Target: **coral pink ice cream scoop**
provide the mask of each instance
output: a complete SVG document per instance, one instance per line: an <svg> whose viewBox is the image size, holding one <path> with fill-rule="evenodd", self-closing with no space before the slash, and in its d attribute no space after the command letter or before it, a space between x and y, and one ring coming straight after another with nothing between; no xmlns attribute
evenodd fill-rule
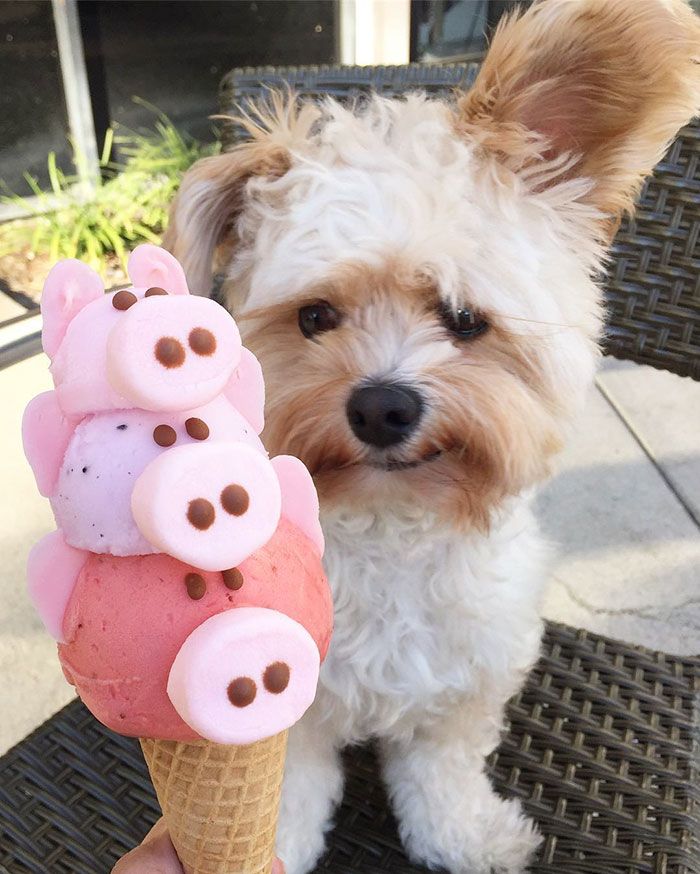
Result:
<svg viewBox="0 0 700 874"><path fill-rule="evenodd" d="M133 287L105 295L100 278L77 260L58 263L49 274L42 298L43 346L50 358L55 389L32 400L25 413L22 438L41 493L49 497L59 529L34 546L28 564L29 592L48 630L57 638L63 671L96 717L118 733L185 742L202 739L222 744L249 744L282 732L298 720L314 698L320 664L328 648L332 624L331 594L321 564L323 541L318 519L318 499L309 473L299 460L285 455L270 460L258 435L263 425L264 388L260 366L242 344L233 318L215 302L190 295L180 264L164 250L148 245L135 249L128 264Z"/></svg>
<svg viewBox="0 0 700 874"><path fill-rule="evenodd" d="M123 557L90 555L80 571L65 612L59 655L67 679L75 686L84 703L102 723L122 734L184 740L206 737L221 743L247 743L278 732L296 722L314 698L320 660L325 656L330 638L332 607L319 553L300 530L284 519L268 543L227 573L201 571L163 555Z"/></svg>

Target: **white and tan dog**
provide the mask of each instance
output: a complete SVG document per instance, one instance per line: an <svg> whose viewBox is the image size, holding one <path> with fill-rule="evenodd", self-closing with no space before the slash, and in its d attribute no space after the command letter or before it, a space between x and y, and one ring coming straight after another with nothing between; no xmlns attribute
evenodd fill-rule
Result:
<svg viewBox="0 0 700 874"><path fill-rule="evenodd" d="M200 161L186 177L174 206L166 243L184 264L194 291L208 293L214 260L225 267L227 301L263 367L269 396L264 441L273 454L296 453L310 467L319 488L337 625L315 705L291 733L277 848L290 874L308 872L320 855L343 786L339 750L373 736L379 743L385 779L407 851L415 859L460 874L523 871L539 839L517 803L496 796L484 772L485 757L498 744L505 702L518 690L539 652L545 552L530 510L530 488L544 477L592 382L603 313L596 277L617 223L672 137L700 106L700 27L682 0L545 0L501 23L474 88L448 103L416 94L403 99L373 98L362 107L344 108L330 98L319 107L274 96L270 108L243 120L253 138L232 152Z"/></svg>

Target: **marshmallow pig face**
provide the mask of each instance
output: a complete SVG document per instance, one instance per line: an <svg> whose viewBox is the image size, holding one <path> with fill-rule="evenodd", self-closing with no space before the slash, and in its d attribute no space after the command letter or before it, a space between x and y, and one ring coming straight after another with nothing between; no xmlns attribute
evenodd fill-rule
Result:
<svg viewBox="0 0 700 874"><path fill-rule="evenodd" d="M132 252L128 268L134 287L106 295L98 275L76 260L61 261L49 273L42 296L43 346L52 361L51 370L61 408L66 416L77 418L100 410L138 408L151 411L189 410L206 404L223 391L241 360L241 340L235 322L223 308L210 299L190 295L180 265L167 251L145 244Z"/></svg>
<svg viewBox="0 0 700 874"><path fill-rule="evenodd" d="M230 568L265 543L275 529L281 514L304 533L322 556L324 545L320 526L318 498L309 473L300 460L289 455L269 459L253 426L224 395L193 411L154 412L134 409L94 413L77 423L64 416L53 390L34 397L25 411L22 428L24 448L42 494L48 498L68 549L125 556L164 552L202 569L214 571Z"/></svg>
<svg viewBox="0 0 700 874"><path fill-rule="evenodd" d="M234 565L265 543L278 525L281 502L279 479L250 423L222 396L204 406L184 412L155 412L132 409L99 413L84 418L70 435L50 497L56 521L69 545L92 552L126 556L164 552L207 570L220 570Z"/></svg>

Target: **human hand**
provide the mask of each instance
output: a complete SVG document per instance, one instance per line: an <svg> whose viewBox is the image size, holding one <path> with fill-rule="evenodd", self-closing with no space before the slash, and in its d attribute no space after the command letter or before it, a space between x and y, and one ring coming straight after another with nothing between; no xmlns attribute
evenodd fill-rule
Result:
<svg viewBox="0 0 700 874"><path fill-rule="evenodd" d="M112 870L112 874L183 874L183 870L169 836L162 817L146 836L141 844L132 850L119 860ZM271 874L285 874L284 867L280 860L275 858L273 862Z"/></svg>

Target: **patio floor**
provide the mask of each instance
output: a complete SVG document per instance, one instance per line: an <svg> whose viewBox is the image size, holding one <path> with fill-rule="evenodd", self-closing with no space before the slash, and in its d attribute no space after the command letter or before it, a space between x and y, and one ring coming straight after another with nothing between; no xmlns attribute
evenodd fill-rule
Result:
<svg viewBox="0 0 700 874"><path fill-rule="evenodd" d="M700 384L648 368L607 360L590 395L587 411L560 460L558 476L541 491L539 506L543 529L558 547L545 612L548 617L654 648L685 654L700 654ZM0 735L0 755L73 697L58 665L53 641L44 631L26 595L25 564L28 548L54 526L48 502L39 496L21 448L20 425L23 408L33 395L51 387L45 357L36 355L0 371L0 391L4 408L2 476L4 500L0 506L0 669L2 680Z"/></svg>

